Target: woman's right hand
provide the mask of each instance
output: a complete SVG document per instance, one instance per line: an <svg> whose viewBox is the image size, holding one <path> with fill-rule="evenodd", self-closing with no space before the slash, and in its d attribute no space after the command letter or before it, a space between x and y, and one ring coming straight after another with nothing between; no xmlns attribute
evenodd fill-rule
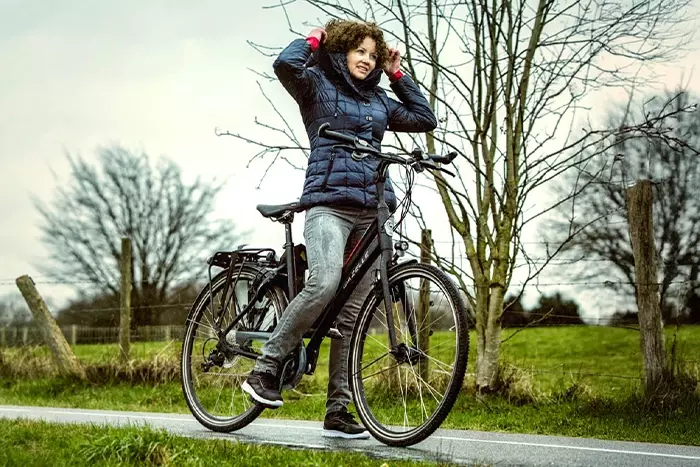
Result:
<svg viewBox="0 0 700 467"><path fill-rule="evenodd" d="M319 43L323 43L325 41L327 34L325 30L325 29L318 27L312 30L307 37L313 37L317 39L318 39Z"/></svg>

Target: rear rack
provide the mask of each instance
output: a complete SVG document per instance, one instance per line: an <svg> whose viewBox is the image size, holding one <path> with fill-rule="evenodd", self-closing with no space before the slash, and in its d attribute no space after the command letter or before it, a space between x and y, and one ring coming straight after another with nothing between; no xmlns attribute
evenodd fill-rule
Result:
<svg viewBox="0 0 700 467"><path fill-rule="evenodd" d="M231 262L235 255L234 262L252 262L264 267L275 267L280 263L276 258L276 252L270 248L240 248L233 251L221 251L217 252L211 257L206 260L208 265L225 269L231 267Z"/></svg>

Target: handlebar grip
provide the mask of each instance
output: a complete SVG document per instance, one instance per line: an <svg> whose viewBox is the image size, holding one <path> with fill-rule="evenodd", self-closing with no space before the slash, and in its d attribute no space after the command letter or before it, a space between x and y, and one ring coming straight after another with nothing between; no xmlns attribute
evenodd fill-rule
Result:
<svg viewBox="0 0 700 467"><path fill-rule="evenodd" d="M459 154L455 151L453 151L444 156L440 155L430 155L429 158L435 162L444 164L448 164L452 162L457 156Z"/></svg>
<svg viewBox="0 0 700 467"><path fill-rule="evenodd" d="M351 144L355 144L356 142L355 138L333 131L329 130L330 126L330 123L326 122L319 127L318 132L318 136L334 139L339 141L346 142Z"/></svg>

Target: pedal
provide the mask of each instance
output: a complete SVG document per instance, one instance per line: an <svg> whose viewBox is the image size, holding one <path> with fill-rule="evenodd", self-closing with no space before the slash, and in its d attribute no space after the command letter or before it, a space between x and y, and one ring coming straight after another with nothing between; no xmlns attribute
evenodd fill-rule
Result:
<svg viewBox="0 0 700 467"><path fill-rule="evenodd" d="M273 406L256 401L253 397L249 395L248 400L252 403L258 406L262 407L266 409L275 410L279 408L278 406Z"/></svg>
<svg viewBox="0 0 700 467"><path fill-rule="evenodd" d="M330 328L327 333L326 336L332 339L344 339L344 337L337 328ZM302 338L311 338L312 336L315 331L313 328L303 334Z"/></svg>
<svg viewBox="0 0 700 467"><path fill-rule="evenodd" d="M326 335L330 338L333 339L341 339L341 341L344 337L337 328L330 328Z"/></svg>

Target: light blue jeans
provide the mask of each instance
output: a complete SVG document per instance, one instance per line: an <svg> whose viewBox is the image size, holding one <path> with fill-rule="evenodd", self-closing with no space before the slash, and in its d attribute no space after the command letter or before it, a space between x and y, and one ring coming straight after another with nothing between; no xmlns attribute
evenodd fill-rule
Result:
<svg viewBox="0 0 700 467"><path fill-rule="evenodd" d="M299 342L305 332L311 327L335 294L339 285L344 261L360 239L364 231L376 218L376 209L360 209L344 207L317 206L309 209L306 213L304 233L309 275L304 289L289 303L271 337L264 345L255 366L255 370L277 374L280 364ZM331 339L326 413L344 409L352 399L348 382L348 357L351 335L357 315L368 294L379 263L377 261L358 285L336 319L335 326L343 336L343 340Z"/></svg>

